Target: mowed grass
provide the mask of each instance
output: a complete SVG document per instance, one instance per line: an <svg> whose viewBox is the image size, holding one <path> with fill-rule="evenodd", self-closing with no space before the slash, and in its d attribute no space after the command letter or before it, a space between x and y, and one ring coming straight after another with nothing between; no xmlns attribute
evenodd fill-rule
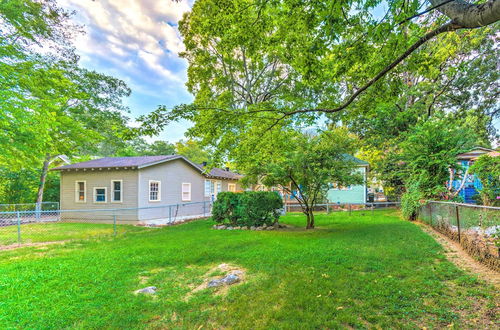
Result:
<svg viewBox="0 0 500 330"><path fill-rule="evenodd" d="M56 241L80 239L93 238L100 236L110 235L114 235L114 229L112 224L72 223L59 222L55 223L46 222L46 223L21 224L21 244ZM0 227L0 247L4 245L18 244L18 227L14 225L12 226ZM146 228L129 225L116 225L116 234L121 234L129 232L134 232L146 230Z"/></svg>
<svg viewBox="0 0 500 330"><path fill-rule="evenodd" d="M211 230L211 221L199 221L112 238L94 239L41 247L32 247L0 252L0 328L201 328L344 328L417 328L421 327L494 328L498 326L498 291L465 273L446 260L441 247L429 236L412 223L400 220L396 210L368 212L338 213L317 216L317 230L304 231L305 219L301 214L282 217L281 222L301 227L280 231L229 231ZM202 283L212 267L227 263L246 269L246 282L232 286L224 295L208 289L192 293L192 289ZM153 285L159 289L155 296L135 296L133 290Z"/></svg>

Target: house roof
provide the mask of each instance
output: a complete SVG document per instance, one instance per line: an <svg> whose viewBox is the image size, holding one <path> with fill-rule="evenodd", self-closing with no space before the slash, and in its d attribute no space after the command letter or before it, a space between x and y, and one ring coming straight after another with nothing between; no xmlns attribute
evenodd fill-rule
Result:
<svg viewBox="0 0 500 330"><path fill-rule="evenodd" d="M496 151L495 150L487 148L481 147L474 147L474 148L467 152L463 153L457 155L457 159L460 160L469 160L474 159L486 153L492 152Z"/></svg>
<svg viewBox="0 0 500 330"><path fill-rule="evenodd" d="M369 166L369 163L365 161L353 156L348 154L344 154L344 156L348 161L352 161L358 165L359 166Z"/></svg>
<svg viewBox="0 0 500 330"><path fill-rule="evenodd" d="M492 151L485 154L491 157L498 157L500 156L500 152L496 151ZM477 160L480 156L476 157L475 157L471 160Z"/></svg>
<svg viewBox="0 0 500 330"><path fill-rule="evenodd" d="M185 157L180 155L164 155L162 156L147 156L125 157L107 157L61 166L51 169L54 170L66 170L91 169L110 168L129 169L138 168L138 169L155 165L177 159L182 159L194 167L207 177L214 178L219 178L235 180L242 178L242 175L230 171L217 168L212 168L208 173L203 165L194 163Z"/></svg>
<svg viewBox="0 0 500 330"><path fill-rule="evenodd" d="M243 175L226 170L218 168L212 168L209 173L205 173L208 177L221 178L236 180L242 179ZM206 171L203 166L204 165L199 164L198 165L202 170Z"/></svg>

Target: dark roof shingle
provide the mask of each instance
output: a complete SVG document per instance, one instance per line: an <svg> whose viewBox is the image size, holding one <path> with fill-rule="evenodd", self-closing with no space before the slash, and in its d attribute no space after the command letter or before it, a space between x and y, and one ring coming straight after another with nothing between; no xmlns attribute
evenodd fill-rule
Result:
<svg viewBox="0 0 500 330"><path fill-rule="evenodd" d="M137 167L162 161L166 160L170 160L176 158L182 158L178 155L164 155L162 156L147 156L125 157L108 157L81 162L62 166L54 168L53 170L74 169L84 169L99 168L122 167Z"/></svg>
<svg viewBox="0 0 500 330"><path fill-rule="evenodd" d="M195 167L207 177L218 178L223 178L233 180L237 180L243 177L241 175L230 171L217 168L212 168L209 173L202 165L193 163L186 158L180 155L165 155L161 156L147 156L125 157L108 157L77 163L62 166L51 169L54 170L86 169L105 168L120 168L143 167L152 165L166 161L177 159L183 159Z"/></svg>

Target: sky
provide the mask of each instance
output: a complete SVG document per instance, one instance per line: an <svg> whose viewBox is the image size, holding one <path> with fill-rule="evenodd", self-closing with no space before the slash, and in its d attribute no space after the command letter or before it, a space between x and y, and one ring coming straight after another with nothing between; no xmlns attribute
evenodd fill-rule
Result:
<svg viewBox="0 0 500 330"><path fill-rule="evenodd" d="M72 19L76 24L81 25L85 33L76 37L74 44L81 58L80 62L83 67L113 76L126 82L132 91L131 97L125 99L125 103L131 110L129 117L133 119L156 109L159 104L171 107L183 103L190 103L193 98L184 85L187 80L187 62L179 57L178 53L183 50L183 45L178 29L178 22L184 13L190 10L193 0L177 2L169 0L60 0L61 5L76 12ZM184 137L184 133L191 123L184 121L171 124L156 138L174 142Z"/></svg>

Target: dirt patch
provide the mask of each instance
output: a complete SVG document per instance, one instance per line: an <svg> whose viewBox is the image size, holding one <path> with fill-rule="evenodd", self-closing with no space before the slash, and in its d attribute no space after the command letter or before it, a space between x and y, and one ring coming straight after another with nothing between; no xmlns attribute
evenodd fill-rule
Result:
<svg viewBox="0 0 500 330"><path fill-rule="evenodd" d="M213 267L203 275L204 280L201 284L193 288L184 298L185 301L189 300L190 297L197 292L204 290L209 288L209 283L214 280L219 280L230 274L236 275L240 279L236 283L229 285L223 285L218 287L214 287L215 293L217 295L223 295L227 294L230 286L238 285L245 281L246 277L246 269L238 266L224 263L217 266Z"/></svg>
<svg viewBox="0 0 500 330"><path fill-rule="evenodd" d="M11 250L19 248L28 247L34 247L50 245L55 244L63 244L69 241L65 240L63 241L53 241L47 242L31 243L15 244L3 246L0 246L0 251Z"/></svg>
<svg viewBox="0 0 500 330"><path fill-rule="evenodd" d="M417 223L420 228L431 236L439 243L443 246L447 259L452 262L460 268L468 272L470 272L476 275L483 280L494 285L495 287L500 288L500 273L493 270L482 264L469 255L460 245L443 234L438 232L427 225L421 223Z"/></svg>

